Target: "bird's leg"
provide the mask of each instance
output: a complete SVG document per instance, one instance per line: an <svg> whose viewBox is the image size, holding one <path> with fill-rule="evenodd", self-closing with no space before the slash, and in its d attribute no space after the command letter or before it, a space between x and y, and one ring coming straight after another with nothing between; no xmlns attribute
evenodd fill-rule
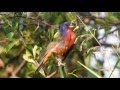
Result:
<svg viewBox="0 0 120 90"><path fill-rule="evenodd" d="M62 56L57 56L56 59L58 62L58 66L62 66L60 65L65 66L65 63L62 63Z"/></svg>
<svg viewBox="0 0 120 90"><path fill-rule="evenodd" d="M66 77L65 64L66 63L62 63L62 59L61 56L57 56L59 57L56 57L56 59L58 62L58 70L60 74L61 79L62 78Z"/></svg>

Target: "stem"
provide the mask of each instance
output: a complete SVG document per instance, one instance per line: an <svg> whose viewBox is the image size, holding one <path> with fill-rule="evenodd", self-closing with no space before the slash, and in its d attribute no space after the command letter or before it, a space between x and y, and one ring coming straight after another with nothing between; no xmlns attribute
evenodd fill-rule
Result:
<svg viewBox="0 0 120 90"><path fill-rule="evenodd" d="M56 74L57 72L57 70L55 71L49 75L47 76L46 77L46 78L50 78Z"/></svg>
<svg viewBox="0 0 120 90"><path fill-rule="evenodd" d="M17 74L18 74L25 64L27 62L23 60L23 61L14 72L13 72L11 77L15 77L16 75Z"/></svg>
<svg viewBox="0 0 120 90"><path fill-rule="evenodd" d="M100 42L99 42L92 32L89 30L90 33L100 46L101 46ZM77 16L78 18L84 26L84 27L88 27L87 26L81 19L77 14Z"/></svg>
<svg viewBox="0 0 120 90"><path fill-rule="evenodd" d="M62 65L60 65L59 68L60 76L61 78L65 78L66 76L65 71L65 67Z"/></svg>
<svg viewBox="0 0 120 90"><path fill-rule="evenodd" d="M110 78L118 64L119 64L120 60L120 56L117 51L114 47L115 46L112 46L116 53L118 57L118 59L111 73L109 77Z"/></svg>

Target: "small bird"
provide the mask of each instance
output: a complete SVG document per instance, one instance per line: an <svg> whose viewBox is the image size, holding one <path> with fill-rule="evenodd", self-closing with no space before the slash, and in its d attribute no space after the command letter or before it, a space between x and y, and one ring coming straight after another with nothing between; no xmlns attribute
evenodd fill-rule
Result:
<svg viewBox="0 0 120 90"><path fill-rule="evenodd" d="M39 64L38 68L36 69L35 73L39 72L40 68L49 61L49 57L53 54L57 56L61 56L67 52L68 51L69 51L72 46L73 46L76 39L76 35L73 30L72 27L74 26L72 26L70 21L68 21L63 23L62 23L59 28L60 35L59 39L60 37L59 41L54 44L55 45L51 47L53 48L51 48L48 50L47 50Z"/></svg>

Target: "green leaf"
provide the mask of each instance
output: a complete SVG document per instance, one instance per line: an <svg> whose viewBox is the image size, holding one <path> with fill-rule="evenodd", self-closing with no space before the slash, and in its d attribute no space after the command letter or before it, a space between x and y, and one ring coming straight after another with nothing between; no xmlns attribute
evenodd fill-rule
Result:
<svg viewBox="0 0 120 90"><path fill-rule="evenodd" d="M33 58L32 59L32 55L27 49L26 52L23 56L24 57L22 58L28 62L36 64L35 63L35 62Z"/></svg>
<svg viewBox="0 0 120 90"><path fill-rule="evenodd" d="M42 49L40 46L36 52L37 55L39 55L39 54Z"/></svg>
<svg viewBox="0 0 120 90"><path fill-rule="evenodd" d="M7 34L13 31L13 30L6 22L3 27L5 32L5 34Z"/></svg>
<svg viewBox="0 0 120 90"><path fill-rule="evenodd" d="M36 44L33 49L33 56L35 59L37 51L38 47Z"/></svg>
<svg viewBox="0 0 120 90"><path fill-rule="evenodd" d="M19 41L14 41L4 47L4 50L6 53L15 46L18 42Z"/></svg>
<svg viewBox="0 0 120 90"><path fill-rule="evenodd" d="M11 38L15 35L13 34L15 33L11 32L6 35L8 37L6 38L13 39Z"/></svg>
<svg viewBox="0 0 120 90"><path fill-rule="evenodd" d="M72 14L70 13L72 12L68 12L67 14L66 12L66 16L68 20L73 20L74 18Z"/></svg>
<svg viewBox="0 0 120 90"><path fill-rule="evenodd" d="M46 76L44 70L41 68L39 72L45 77Z"/></svg>
<svg viewBox="0 0 120 90"><path fill-rule="evenodd" d="M57 32L54 34L54 38L58 38L59 34L59 32Z"/></svg>
<svg viewBox="0 0 120 90"><path fill-rule="evenodd" d="M15 19L14 18L12 22L12 26L15 30L18 26L18 21Z"/></svg>
<svg viewBox="0 0 120 90"><path fill-rule="evenodd" d="M81 65L92 74L98 78L103 78L101 76L96 73L92 70L87 67L81 63L82 62L76 61Z"/></svg>
<svg viewBox="0 0 120 90"><path fill-rule="evenodd" d="M29 50L32 54L32 47L33 49L32 45L28 44L26 45L27 47L26 46L27 50Z"/></svg>

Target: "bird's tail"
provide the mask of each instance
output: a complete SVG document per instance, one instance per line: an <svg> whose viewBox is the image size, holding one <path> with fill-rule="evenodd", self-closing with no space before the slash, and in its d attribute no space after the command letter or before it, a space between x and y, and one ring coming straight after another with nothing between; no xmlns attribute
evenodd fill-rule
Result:
<svg viewBox="0 0 120 90"><path fill-rule="evenodd" d="M36 69L35 73L38 73L42 66L47 62L49 57L51 56L52 52L50 51L46 54L45 55L39 64L38 68Z"/></svg>
<svg viewBox="0 0 120 90"><path fill-rule="evenodd" d="M42 66L44 65L43 60L39 63L39 65L37 69L36 69L35 73L38 73Z"/></svg>

